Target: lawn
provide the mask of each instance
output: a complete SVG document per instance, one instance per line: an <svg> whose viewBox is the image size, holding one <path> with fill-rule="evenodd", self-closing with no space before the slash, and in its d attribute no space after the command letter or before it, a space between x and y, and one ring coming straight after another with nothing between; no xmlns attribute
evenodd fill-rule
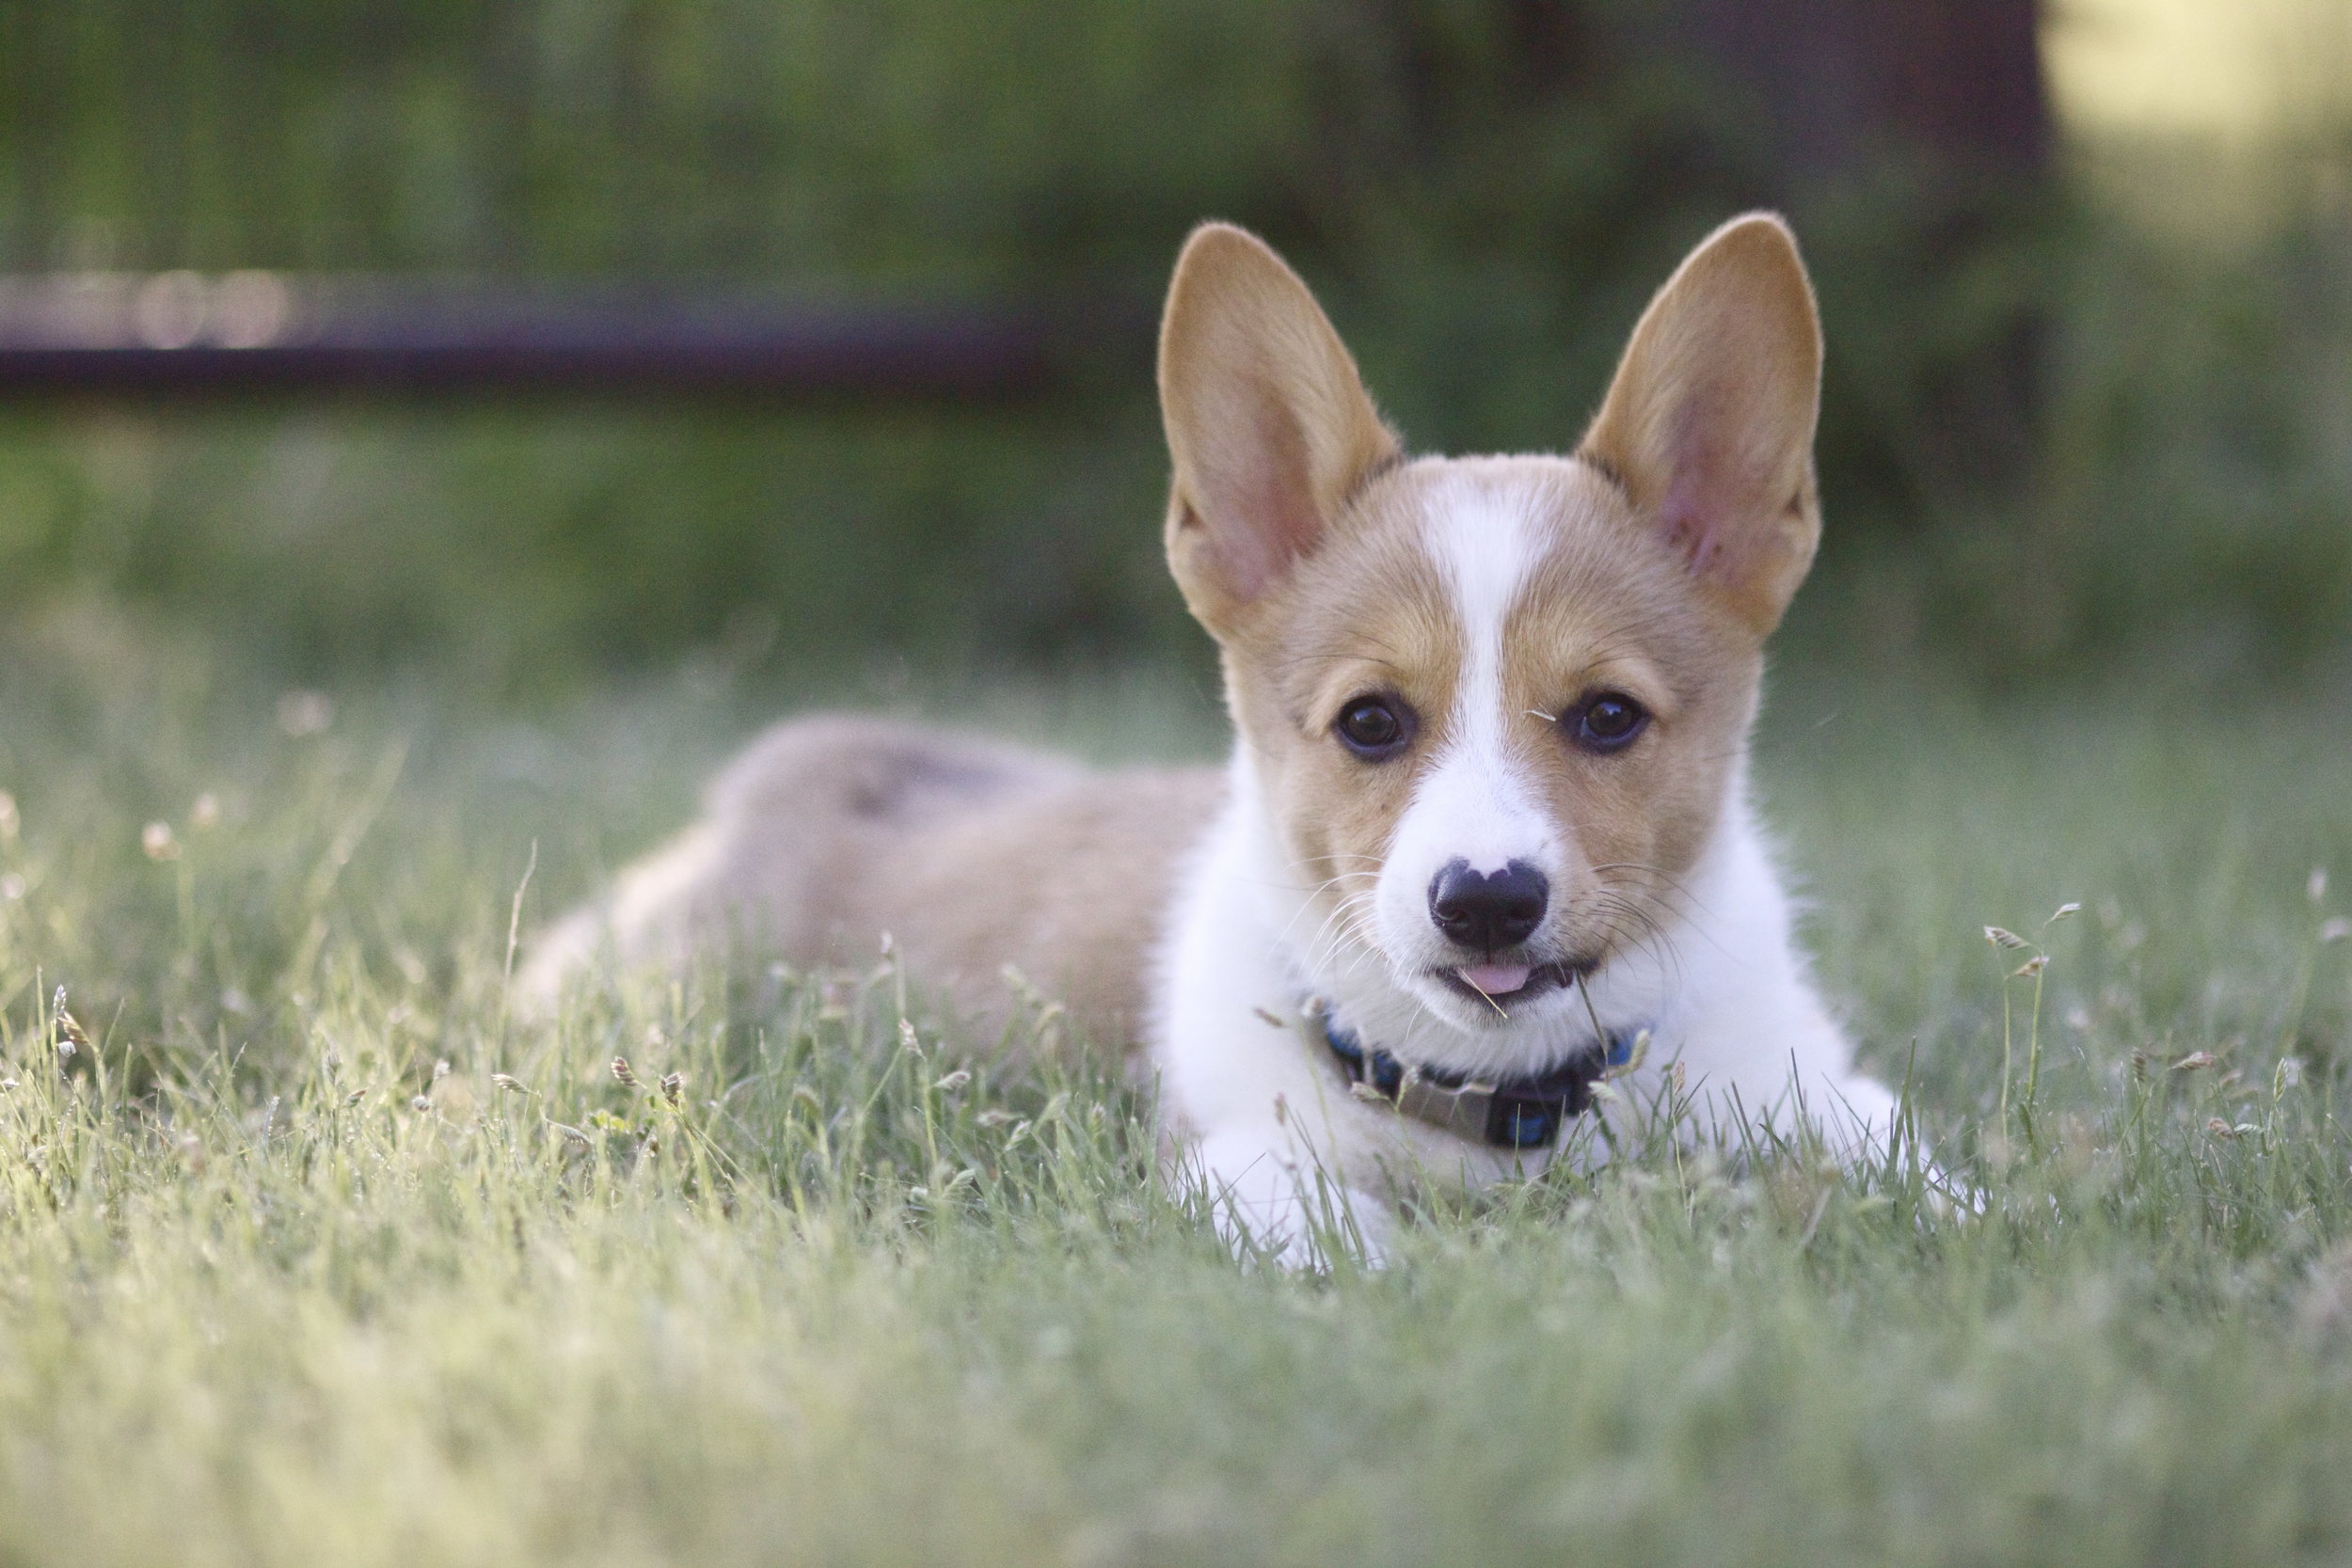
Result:
<svg viewBox="0 0 2352 1568"><path fill-rule="evenodd" d="M1783 671L1763 731L1757 780L1810 897L1820 970L1876 1066L1911 1093L1945 1163L1982 1184L1981 1215L1934 1211L1906 1180L1665 1153L1439 1206L1404 1232L1392 1268L1303 1278L1234 1264L1196 1213L1154 1192L1148 1103L1077 1064L1008 1071L934 1037L899 973L627 984L553 1029L507 1015L510 942L685 816L700 778L777 700L693 675L516 717L425 686L341 691L329 709L89 611L56 610L0 658L0 1562L1947 1563L2325 1562L2352 1557L2352 1144L2332 1116L2352 1014L2352 687L2318 679L2281 689L2174 670L2003 697L1903 672ZM893 697L1114 758L1213 752L1217 716L1192 678L1134 675Z"/></svg>

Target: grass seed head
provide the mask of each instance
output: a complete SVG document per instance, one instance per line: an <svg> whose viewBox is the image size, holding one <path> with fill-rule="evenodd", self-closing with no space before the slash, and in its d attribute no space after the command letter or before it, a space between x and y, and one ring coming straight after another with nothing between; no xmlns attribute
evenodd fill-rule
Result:
<svg viewBox="0 0 2352 1568"><path fill-rule="evenodd" d="M77 1051L89 1046L89 1039L82 1024L67 1007L67 989L60 985L54 993L52 1010L56 1050L61 1066L72 1059Z"/></svg>
<svg viewBox="0 0 2352 1568"><path fill-rule="evenodd" d="M1651 1032L1645 1029L1638 1032L1625 1062L1616 1066L1604 1068L1604 1079L1613 1080L1629 1075L1639 1070L1645 1063L1651 1040Z"/></svg>
<svg viewBox="0 0 2352 1568"><path fill-rule="evenodd" d="M664 1100L674 1107L682 1103L683 1090L687 1081L683 1072L674 1071L663 1076L659 1082L660 1090Z"/></svg>
<svg viewBox="0 0 2352 1568"><path fill-rule="evenodd" d="M2190 1071L2201 1070L2212 1067L2217 1059L2213 1053L2201 1050L2191 1053L2170 1065L2172 1071Z"/></svg>
<svg viewBox="0 0 2352 1568"><path fill-rule="evenodd" d="M640 1087L640 1082L628 1059L624 1056L616 1055L611 1060L610 1069L612 1077L624 1086Z"/></svg>
<svg viewBox="0 0 2352 1568"><path fill-rule="evenodd" d="M2022 950L2029 945L2025 940L2014 933L1997 926L1986 926L1983 929L1984 938L1996 948L2013 950Z"/></svg>
<svg viewBox="0 0 2352 1568"><path fill-rule="evenodd" d="M162 821L151 821L142 830L141 843L144 853L151 860L161 863L178 859L181 852L180 846L168 823Z"/></svg>
<svg viewBox="0 0 2352 1568"><path fill-rule="evenodd" d="M2037 954L2027 959L2011 973L2011 977L2032 977L2040 975L2047 966L2048 961L2047 955Z"/></svg>
<svg viewBox="0 0 2352 1568"><path fill-rule="evenodd" d="M505 1092L527 1094L531 1092L526 1085L514 1076L503 1072L495 1072L490 1075L490 1081L494 1087Z"/></svg>
<svg viewBox="0 0 2352 1568"><path fill-rule="evenodd" d="M2044 923L2044 927L2064 921L2080 912L2082 906L2079 902L2070 901L2061 904Z"/></svg>

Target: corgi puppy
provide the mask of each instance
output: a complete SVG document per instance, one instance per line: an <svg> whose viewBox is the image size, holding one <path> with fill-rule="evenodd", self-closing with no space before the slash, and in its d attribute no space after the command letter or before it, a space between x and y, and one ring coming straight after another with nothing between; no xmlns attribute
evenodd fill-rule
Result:
<svg viewBox="0 0 2352 1568"><path fill-rule="evenodd" d="M1171 1173L1209 1196L1229 1237L1308 1263L1339 1233L1377 1258L1399 1196L1419 1182L1481 1183L1593 1145L1583 1124L1660 1094L1669 1074L1700 1133L1818 1133L1849 1158L1889 1146L1895 1098L1857 1070L1794 945L1791 911L1748 800L1745 758L1768 639L1811 563L1820 529L1812 457L1822 351L1813 295L1792 235L1777 217L1751 214L1711 234L1677 269L1641 318L1597 415L1572 455L1408 459L1306 285L1266 245L1236 227L1204 225L1182 251L1164 315L1158 379L1173 478L1165 545L1178 588L1218 647L1237 745L1223 770L1096 772L986 741L859 719L811 718L771 731L717 782L705 820L544 939L521 983L545 1003L596 958L676 963L717 947L805 963L866 959L889 931L908 967L984 1032L1012 1016L1007 967L1066 1005L1077 1036L1116 1048L1160 1085Z"/></svg>

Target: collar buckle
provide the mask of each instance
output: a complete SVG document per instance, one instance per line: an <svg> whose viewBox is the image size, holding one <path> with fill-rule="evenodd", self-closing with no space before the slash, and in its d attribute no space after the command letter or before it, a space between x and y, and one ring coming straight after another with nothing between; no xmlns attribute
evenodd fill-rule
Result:
<svg viewBox="0 0 2352 1568"><path fill-rule="evenodd" d="M1542 1073L1490 1083L1406 1063L1381 1048L1365 1048L1353 1035L1333 1026L1327 1012L1310 1012L1309 1021L1359 1095L1391 1102L1404 1114L1466 1138L1499 1148L1524 1148L1553 1144L1570 1122L1591 1107L1593 1084L1613 1069L1631 1064L1643 1031L1617 1031Z"/></svg>

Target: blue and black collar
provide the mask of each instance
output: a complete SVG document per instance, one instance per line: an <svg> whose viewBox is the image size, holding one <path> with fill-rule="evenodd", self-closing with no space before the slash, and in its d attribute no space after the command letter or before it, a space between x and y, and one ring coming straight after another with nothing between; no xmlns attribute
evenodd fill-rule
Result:
<svg viewBox="0 0 2352 1568"><path fill-rule="evenodd" d="M1353 1035L1333 1025L1327 1014L1308 1019L1353 1085L1396 1105L1401 1112L1465 1137L1501 1148L1522 1148L1550 1145L1572 1120L1591 1107L1593 1085L1613 1070L1632 1064L1642 1031L1629 1029L1612 1034L1542 1073L1489 1083L1433 1068L1409 1066L1381 1048L1366 1049Z"/></svg>

